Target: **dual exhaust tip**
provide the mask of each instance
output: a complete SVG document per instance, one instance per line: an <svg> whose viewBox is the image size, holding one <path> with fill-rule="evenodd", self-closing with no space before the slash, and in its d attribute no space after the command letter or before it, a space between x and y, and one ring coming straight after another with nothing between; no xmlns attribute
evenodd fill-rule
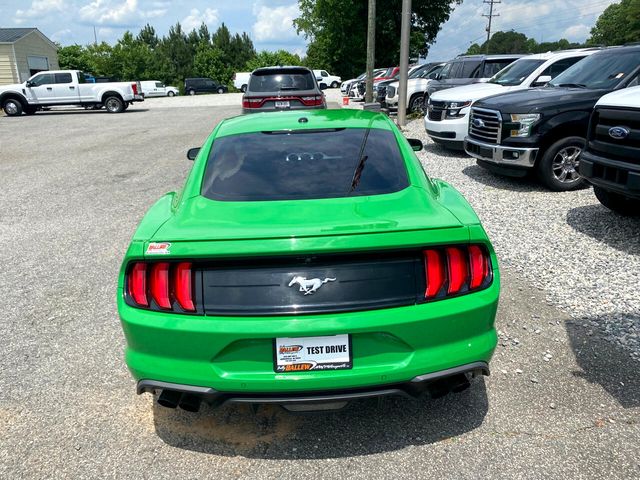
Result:
<svg viewBox="0 0 640 480"><path fill-rule="evenodd" d="M202 399L197 395L170 390L163 390L158 399L158 404L164 407L174 409L179 406L183 410L194 413L199 411Z"/></svg>
<svg viewBox="0 0 640 480"><path fill-rule="evenodd" d="M183 410L194 413L199 411L203 398L199 395L188 393L183 393L173 390L163 389L157 400L158 404L164 407L172 409L179 407ZM432 400L443 397L450 393L459 393L470 387L470 381L466 374L462 373L430 382L426 388ZM346 406L346 402L335 402L327 404L324 408L322 403L299 404L286 406L289 411L298 411L335 410Z"/></svg>

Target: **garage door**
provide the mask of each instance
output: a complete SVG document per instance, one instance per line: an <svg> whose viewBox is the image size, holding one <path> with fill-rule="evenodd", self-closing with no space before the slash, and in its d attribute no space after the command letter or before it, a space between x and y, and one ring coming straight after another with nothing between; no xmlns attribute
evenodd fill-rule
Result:
<svg viewBox="0 0 640 480"><path fill-rule="evenodd" d="M47 57L37 56L28 56L27 59L28 66L30 71L30 76L40 71L49 70L49 63Z"/></svg>

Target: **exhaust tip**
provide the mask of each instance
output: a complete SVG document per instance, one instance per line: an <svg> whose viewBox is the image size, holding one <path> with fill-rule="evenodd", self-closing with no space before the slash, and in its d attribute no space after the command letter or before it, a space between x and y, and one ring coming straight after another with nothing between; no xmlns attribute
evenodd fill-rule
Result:
<svg viewBox="0 0 640 480"><path fill-rule="evenodd" d="M182 396L180 392L169 390L163 390L159 397L157 401L158 404L164 407L174 409L176 408Z"/></svg>
<svg viewBox="0 0 640 480"><path fill-rule="evenodd" d="M180 400L179 403L180 408L186 411L194 413L198 412L200 408L201 402L201 398L195 395L189 394L184 394Z"/></svg>

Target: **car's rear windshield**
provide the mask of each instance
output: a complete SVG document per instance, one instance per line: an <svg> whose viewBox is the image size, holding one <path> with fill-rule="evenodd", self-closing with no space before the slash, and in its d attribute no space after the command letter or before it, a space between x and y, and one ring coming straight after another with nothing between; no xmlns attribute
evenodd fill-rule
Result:
<svg viewBox="0 0 640 480"><path fill-rule="evenodd" d="M223 137L214 141L208 160L201 188L202 195L211 199L225 201L259 201L330 198L385 194L402 190L409 185L405 164L394 134L388 130L356 128L357 129L303 130L288 132L258 132Z"/></svg>
<svg viewBox="0 0 640 480"><path fill-rule="evenodd" d="M274 92L292 90L311 90L316 88L315 80L310 71L301 69L281 69L279 70L265 70L252 73L250 78L248 90L252 92Z"/></svg>

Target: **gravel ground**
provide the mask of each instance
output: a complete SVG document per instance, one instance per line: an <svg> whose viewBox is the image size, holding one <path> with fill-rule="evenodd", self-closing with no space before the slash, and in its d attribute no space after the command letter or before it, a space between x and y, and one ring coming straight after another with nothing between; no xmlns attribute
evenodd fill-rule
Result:
<svg viewBox="0 0 640 480"><path fill-rule="evenodd" d="M419 156L429 174L449 182L465 195L480 217L495 247L502 266L511 268L539 288L546 290L547 300L591 328L598 328L610 339L626 347L633 358L640 361L640 219L623 217L613 213L600 205L590 188L564 193L549 192L533 179L515 179L497 176L477 166L475 161L462 153L447 150L433 143L426 135L422 120L414 120L407 125L405 132L408 137L420 138L426 146Z"/></svg>
<svg viewBox="0 0 640 480"><path fill-rule="evenodd" d="M329 477L367 479L431 477L442 479L640 479L640 383L637 378L638 364L619 343L609 342L600 331L550 305L557 296L543 268L535 279L529 266L543 262L562 263L566 255L560 248L530 253L520 245L545 229L574 237L584 263L590 258L591 236L566 230L567 205L560 205L559 221L538 220L533 196L542 200L557 198L529 184L524 187L475 172L476 177L467 177L473 162L428 147L426 165L431 173L455 183L475 205L495 241L502 263L502 293L497 321L501 342L491 363L492 377L476 380L468 391L439 399L414 402L401 399L356 402L342 412L323 415L293 415L274 408L262 408L255 414L245 407L203 408L197 415L158 407L151 395L135 396L134 383L123 361L124 340L115 307L116 281L120 263L137 223L151 204L164 192L180 188L191 165L184 156L187 148L199 145L220 119L240 113L238 107L207 106L208 98L197 96L205 105L191 108L156 108L148 101L119 115L74 110L0 119L0 287L4 307L0 320L0 478L125 478L312 479ZM608 263L612 255L631 256L638 251L627 239L621 243L594 243ZM579 206L591 206L609 226L616 225L586 192L563 196ZM515 192L525 196L533 221L509 209ZM557 274L558 282L566 282L566 273Z"/></svg>

